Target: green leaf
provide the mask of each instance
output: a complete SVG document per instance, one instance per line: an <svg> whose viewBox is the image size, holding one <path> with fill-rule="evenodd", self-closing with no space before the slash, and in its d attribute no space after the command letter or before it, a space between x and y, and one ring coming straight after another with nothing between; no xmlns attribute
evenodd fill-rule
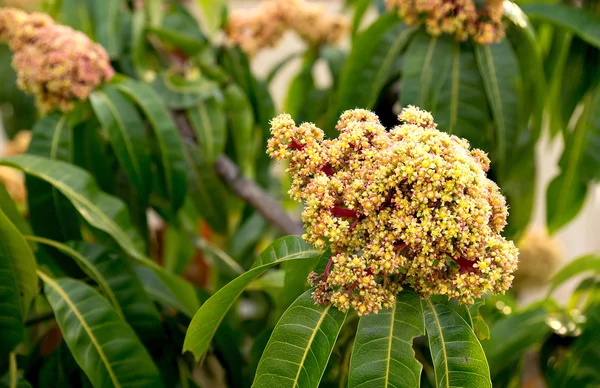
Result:
<svg viewBox="0 0 600 388"><path fill-rule="evenodd" d="M151 125L154 135L157 140L160 156L160 170L166 184L165 190L171 202L172 213L176 213L183 203L185 196L187 183L185 159L183 155L183 142L176 126L160 97L153 89L146 84L130 79L126 79L115 86L134 101L141 109Z"/></svg>
<svg viewBox="0 0 600 388"><path fill-rule="evenodd" d="M405 54L405 59L403 63L403 71L401 81L401 106L414 105L431 112L435 115L438 95L448 76L451 63L453 44L453 39L447 36L433 37L421 30L412 38Z"/></svg>
<svg viewBox="0 0 600 388"><path fill-rule="evenodd" d="M100 191L91 177L86 171L66 163L28 155L18 155L0 161L0 165L7 165L21 170L51 184L69 199L83 218L93 226L111 236L126 253L141 264L151 268L177 298L181 304L186 307L185 313L191 314L199 308L199 302L193 286L177 276L167 272L144 255L145 248L141 239L132 224L125 206L121 200Z"/></svg>
<svg viewBox="0 0 600 388"><path fill-rule="evenodd" d="M272 66L268 74L265 78L265 82L269 85L271 84L273 80L277 77L281 70L287 66L290 63L296 59L301 57L303 53L297 52L288 55L283 58L278 62Z"/></svg>
<svg viewBox="0 0 600 388"><path fill-rule="evenodd" d="M34 297L37 293L37 279L35 275L36 265L35 257L21 234L16 227L7 217L0 208L0 238L2 251L2 260L11 262L19 294L20 306L23 316L26 316L29 311L29 307Z"/></svg>
<svg viewBox="0 0 600 388"><path fill-rule="evenodd" d="M206 301L194 316L186 334L183 351L191 351L197 360L203 357L206 352L217 329L228 312L249 283L261 276L269 269L276 265L288 260L310 259L320 255L322 251L316 250L304 242L299 236L289 236L278 239L272 244L259 256L252 269L236 278L218 291Z"/></svg>
<svg viewBox="0 0 600 388"><path fill-rule="evenodd" d="M466 306L466 308L469 314L471 327L477 336L479 340L484 340L490 338L490 330L483 316L480 312L480 308L485 302L484 298L480 298L475 300L473 304Z"/></svg>
<svg viewBox="0 0 600 388"><path fill-rule="evenodd" d="M92 288L81 282L73 279L53 279L43 273L37 272L45 284L45 293L54 312L65 341L78 364L93 384L98 387L111 386L117 387L124 386L162 386L158 370L147 352L134 332L128 324L121 320L110 304Z"/></svg>
<svg viewBox="0 0 600 388"><path fill-rule="evenodd" d="M341 113L345 110L358 107L370 109L375 105L381 91L390 79L392 66L394 62L405 47L415 29L400 22L395 14L389 13L381 17L367 29L357 35L340 76L340 86L337 96L337 102L329 115L326 131L330 137L335 137L335 125Z"/></svg>
<svg viewBox="0 0 600 388"><path fill-rule="evenodd" d="M105 0L103 1L93 1L92 14L94 27L95 37L98 43L104 47L108 53L111 59L118 57L121 51L121 36L119 27L120 25L118 21L119 15L122 11L123 0Z"/></svg>
<svg viewBox="0 0 600 388"><path fill-rule="evenodd" d="M498 43L490 45L475 45L475 53L481 76L483 80L484 89L488 97L494 123L494 146L492 158L496 164L499 178L502 179L506 174L514 153L515 144L520 145L523 141L524 130L519 103L519 91L522 86L518 64L512 48L506 39Z"/></svg>
<svg viewBox="0 0 600 388"><path fill-rule="evenodd" d="M456 312L444 303L433 302L429 299L422 299L426 327L434 366L437 387L472 387L476 388L485 387L491 387L489 368L485 354L477 338L468 323Z"/></svg>
<svg viewBox="0 0 600 388"><path fill-rule="evenodd" d="M0 181L0 208L4 213L9 220L13 223L22 234L32 234L31 228L19 210L7 191L4 185Z"/></svg>
<svg viewBox="0 0 600 388"><path fill-rule="evenodd" d="M112 86L106 85L103 89L94 91L90 96L90 101L97 118L108 133L110 141L120 165L127 175L135 188L140 200L147 198L152 186L152 174L148 143L146 137L144 124L135 106L116 89Z"/></svg>
<svg viewBox="0 0 600 388"><path fill-rule="evenodd" d="M589 182L600 180L600 92L592 91L585 97L583 112L574 130L566 135L564 151L559 162L560 174L552 180L547 191L547 221L549 232L554 233L574 218L583 206L586 196Z"/></svg>
<svg viewBox="0 0 600 388"><path fill-rule="evenodd" d="M75 210L66 198L54 187L38 179L27 177L26 182L28 192L36 194L28 196L28 204L30 215L30 222L35 234L59 241L65 241L71 239L80 239L79 221ZM36 122L32 129L32 138L27 153L29 154L67 162L72 162L73 136L71 123L67 114L53 113Z"/></svg>
<svg viewBox="0 0 600 388"><path fill-rule="evenodd" d="M482 79L478 69L473 49L467 45L457 42L453 42L449 59L450 65L446 79L438 93L435 109L433 113L439 129L444 131L469 140L472 146L487 151L491 151L492 136L491 129L491 122L489 116L489 108ZM436 80L445 78L443 74L435 73L432 78ZM442 71L441 67L437 66L433 68Z"/></svg>
<svg viewBox="0 0 600 388"><path fill-rule="evenodd" d="M61 0L58 5L60 8L60 15L57 15L57 21L63 24L70 26L75 29L81 31L93 39L95 38L95 32L92 23L89 6L85 1L77 0Z"/></svg>
<svg viewBox="0 0 600 388"><path fill-rule="evenodd" d="M355 9L353 15L351 26L351 35L353 39L356 36L364 17L368 10L371 5L371 0L357 0L355 3Z"/></svg>
<svg viewBox="0 0 600 388"><path fill-rule="evenodd" d="M36 289L38 279L30 277L33 273L34 277L36 264L32 254L17 228L13 225L0 208L0 358L6 359L11 351L24 340L24 330L23 323Z"/></svg>
<svg viewBox="0 0 600 388"><path fill-rule="evenodd" d="M507 35L515 51L520 68L520 72L523 80L523 96L521 100L527 107L522 111L527 112L531 112L531 124L532 138L537 140L542 130L542 123L545 100L545 83L543 61L539 46L536 40L536 34L526 14L515 4L511 2L504 2L504 14L510 23L507 29Z"/></svg>
<svg viewBox="0 0 600 388"><path fill-rule="evenodd" d="M208 45L205 37L200 30L196 20L185 9L182 5L171 2L169 3L170 11L164 17L162 21L162 26L157 27L152 22L148 30L158 37L162 43L166 44L171 48L176 48L191 56L198 54L203 49Z"/></svg>
<svg viewBox="0 0 600 388"><path fill-rule="evenodd" d="M107 251L101 246L89 243L79 242L70 245L80 254L95 267L99 273L103 276L114 293L123 312L126 320L145 343L162 337L162 325L158 311L144 290L143 286L130 265L121 257L114 253Z"/></svg>
<svg viewBox="0 0 600 388"><path fill-rule="evenodd" d="M585 272L592 271L596 274L600 274L600 256L596 254L589 254L577 258L569 262L556 273L552 278L550 283L551 287L549 292L552 292L565 282L577 275Z"/></svg>
<svg viewBox="0 0 600 388"><path fill-rule="evenodd" d="M371 314L361 317L359 323L351 359L348 388L363 387L373 388L382 387L410 388L419 386L421 378L422 365L415 359L415 353L412 346L413 339L425 335L425 326L422 306L418 295L409 291L403 291L397 295L396 303L391 309L383 310L376 314Z"/></svg>
<svg viewBox="0 0 600 388"><path fill-rule="evenodd" d="M564 28L575 33L584 40L600 49L600 17L597 15L585 9L580 9L564 4L548 4L536 3L534 4L526 4L521 7L531 19L544 21Z"/></svg>
<svg viewBox="0 0 600 388"><path fill-rule="evenodd" d="M316 306L311 296L313 288L300 296L283 315L275 327L259 363L252 387L256 388L287 387L301 387L305 388L318 387L337 338L345 320L347 312L342 312L331 306Z"/></svg>
<svg viewBox="0 0 600 388"><path fill-rule="evenodd" d="M120 318L124 318L120 305L111 287L104 276L99 271L96 267L77 251L65 244L44 238L32 235L23 237L29 241L54 247L59 251L72 258L85 274L97 284L104 295L110 302Z"/></svg>
<svg viewBox="0 0 600 388"><path fill-rule="evenodd" d="M548 332L548 327L545 321L547 314L542 308L537 308L531 310L509 316L499 320L493 324L490 335L490 339L482 343L491 367L493 376L502 371L505 367L510 366L513 361L519 358L534 345L540 344Z"/></svg>
<svg viewBox="0 0 600 388"><path fill-rule="evenodd" d="M220 154L224 152L227 138L227 132L226 117L223 105L215 99L209 99L204 101L200 101L196 106L186 110L186 116L195 133L199 145L202 150L207 163L213 163Z"/></svg>
<svg viewBox="0 0 600 388"><path fill-rule="evenodd" d="M181 311L187 316L191 318L197 309L191 311L184 305L178 299L152 270L146 267L140 266L135 266L134 269L137 277L141 282L146 293L152 300L164 306L169 307L177 311Z"/></svg>
<svg viewBox="0 0 600 388"><path fill-rule="evenodd" d="M186 79L186 77L166 72L161 74L153 81L151 85L154 89L162 98L164 103L168 108L175 109L184 109L193 107L201 101L216 96L220 96L220 92L217 85L203 76L192 79Z"/></svg>
<svg viewBox="0 0 600 388"><path fill-rule="evenodd" d="M310 98L311 94L315 92L316 88L315 81L313 77L313 68L318 58L318 50L314 48L307 50L304 56L302 65L298 73L294 76L290 82L285 102L285 107L284 111L291 115L297 122L315 121L314 112L318 101Z"/></svg>
<svg viewBox="0 0 600 388"><path fill-rule="evenodd" d="M220 27L225 13L227 9L227 2L224 0L195 0L202 10L202 16L204 23L210 34L215 34Z"/></svg>
<svg viewBox="0 0 600 388"><path fill-rule="evenodd" d="M236 156L235 160L240 167L243 173L247 176L251 176L253 166L254 152L253 146L254 128L254 116L252 107L248 97L238 85L232 83L225 87L224 94L224 106L227 119L227 124L229 131L229 137L232 141Z"/></svg>
<svg viewBox="0 0 600 388"><path fill-rule="evenodd" d="M226 234L228 229L228 211L226 198L229 196L227 190L214 171L212 163L206 161L203 154L196 145L186 141L184 154L187 161L188 185L191 198L200 216L205 219L213 231L220 234Z"/></svg>

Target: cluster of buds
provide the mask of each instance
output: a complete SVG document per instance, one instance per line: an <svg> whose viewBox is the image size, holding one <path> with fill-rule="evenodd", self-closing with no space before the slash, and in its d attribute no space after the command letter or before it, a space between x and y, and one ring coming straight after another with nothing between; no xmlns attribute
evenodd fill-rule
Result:
<svg viewBox="0 0 600 388"><path fill-rule="evenodd" d="M290 30L294 31L311 46L319 46L325 44L337 42L346 32L348 28L348 23L345 17L326 13L324 7L316 4L310 4L302 0L265 0L254 12L242 11L235 12L230 16L227 26L227 33L230 41L238 45L249 55L253 55L263 48L276 46L286 31Z"/></svg>
<svg viewBox="0 0 600 388"><path fill-rule="evenodd" d="M289 115L283 114L272 120L268 152L272 158L289 160L288 173L292 176L291 197L306 204L302 216L306 231L303 238L318 248L330 247L333 254L323 274L310 274L309 281L315 288L313 296L317 304L330 303L343 311L351 307L361 315L387 308L395 302L395 294L407 285L424 297L437 294L455 298L462 303L470 303L487 292L502 293L510 287L517 264L518 251L514 244L500 235L506 223L507 205L497 185L485 176L490 162L485 153L477 149L470 150L466 140L438 131L431 115L410 105L398 116L402 124L388 131L381 125L377 116L367 110L352 110L344 112L336 126L340 133L337 139L324 139L324 132L309 122L297 126Z"/></svg>
<svg viewBox="0 0 600 388"><path fill-rule="evenodd" d="M445 34L455 35L459 41L463 41L471 37L477 44L488 44L497 42L504 37L504 28L502 24L503 8L503 0L487 0L481 6L473 0L386 0L389 9L397 10L399 14L407 23L412 25L424 22L428 33L434 36Z"/></svg>
<svg viewBox="0 0 600 388"><path fill-rule="evenodd" d="M7 191L15 203L20 204L24 204L27 196L23 173L13 168L0 166L0 184L4 184ZM25 153L28 147L31 139L31 131L20 131L11 142L7 143L0 154L3 156L10 156Z"/></svg>
<svg viewBox="0 0 600 388"><path fill-rule="evenodd" d="M519 257L519 267L513 276L515 276L513 288L518 291L529 289L536 289L548 285L551 278L562 262L564 256L561 248L556 241L552 239L544 229L532 229L526 233L522 240L518 244L520 254Z"/></svg>
<svg viewBox="0 0 600 388"><path fill-rule="evenodd" d="M104 81L109 81L114 74L106 51L99 45L94 43L84 34L62 25L57 25L49 16L39 13L28 14L20 10L9 8L0 8L0 42L7 42L10 48L14 52L13 65L18 75L17 82L20 88L35 96L40 110L47 112L56 109L68 111L74 108L76 102L86 100L95 87Z"/></svg>

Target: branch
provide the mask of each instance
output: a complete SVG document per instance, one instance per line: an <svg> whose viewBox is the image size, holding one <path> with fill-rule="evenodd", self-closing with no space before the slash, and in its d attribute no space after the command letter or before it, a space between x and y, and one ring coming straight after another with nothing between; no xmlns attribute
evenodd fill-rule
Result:
<svg viewBox="0 0 600 388"><path fill-rule="evenodd" d="M245 202L256 209L266 220L270 222L281 231L286 234L293 235L300 235L304 232L301 224L291 218L283 208L280 203L273 198L257 184L253 181L244 177L235 163L225 155L221 154L217 158L214 165L214 169L219 177L230 189L233 193ZM195 140L195 134L185 114L181 111L172 111L172 115L184 138Z"/></svg>

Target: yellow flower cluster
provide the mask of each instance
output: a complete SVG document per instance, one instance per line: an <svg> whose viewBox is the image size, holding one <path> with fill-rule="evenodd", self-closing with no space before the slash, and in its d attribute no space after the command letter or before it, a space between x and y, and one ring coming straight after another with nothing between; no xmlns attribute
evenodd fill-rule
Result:
<svg viewBox="0 0 600 388"><path fill-rule="evenodd" d="M5 187L11 198L18 204L24 204L26 200L27 196L23 173L15 169L7 167L0 166L0 184L4 184ZM5 145L1 153L2 156L10 156L24 153L28 148L31 138L31 131L20 131L11 142Z"/></svg>
<svg viewBox="0 0 600 388"><path fill-rule="evenodd" d="M531 229L518 244L520 253L519 258L519 269L515 272L514 287L517 291L542 287L548 284L552 276L563 261L563 253L558 243L549 236L545 230L541 229Z"/></svg>
<svg viewBox="0 0 600 388"><path fill-rule="evenodd" d="M0 8L0 42L6 42L14 53L13 66L17 71L19 87L25 91L35 95L39 108L45 112L55 109L63 111L71 110L77 101L86 100L88 96L98 84L111 79L114 73L105 50L99 45L94 43L84 34L65 26L55 24L49 16L39 13L28 14L20 10L9 8Z"/></svg>
<svg viewBox="0 0 600 388"><path fill-rule="evenodd" d="M481 7L473 0L386 0L388 9L397 10L399 14L407 23L412 25L424 22L428 33L434 36L445 34L455 35L459 41L463 41L470 37L478 44L488 44L497 42L504 37L504 28L502 24L503 8L503 0L486 0Z"/></svg>
<svg viewBox="0 0 600 388"><path fill-rule="evenodd" d="M338 41L347 32L348 24L346 18L341 15L333 15L326 12L323 6L308 3L303 0L267 0L262 3L260 7L252 12L245 10L235 11L229 18L226 31L230 40L238 45L249 55L253 55L263 48L272 47L278 43L288 29L294 31L311 46L317 46Z"/></svg>
<svg viewBox="0 0 600 388"><path fill-rule="evenodd" d="M343 310L353 308L361 315L377 311L394 303L396 294L404 286L410 286L423 297L438 294L458 299L460 303L471 303L486 292L501 293L510 287L517 264L518 251L512 242L505 240L500 234L506 224L507 206L496 184L485 176L490 163L485 153L477 149L470 150L466 140L438 131L431 115L410 105L398 116L402 124L388 131L381 125L377 116L367 110L352 110L344 112L336 126L340 133L338 138L324 140L324 132L309 122L297 127L289 115L283 114L272 120L268 154L275 159L289 159L288 173L292 176L291 197L306 204L302 216L306 231L303 238L318 248L330 247L333 255L323 275L311 274L309 280L316 289L313 296L317 303L330 303Z"/></svg>

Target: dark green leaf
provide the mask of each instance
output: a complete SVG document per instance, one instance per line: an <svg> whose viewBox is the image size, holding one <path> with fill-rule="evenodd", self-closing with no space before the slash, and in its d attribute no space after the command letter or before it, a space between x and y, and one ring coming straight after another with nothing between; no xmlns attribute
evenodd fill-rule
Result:
<svg viewBox="0 0 600 388"><path fill-rule="evenodd" d="M145 343L162 337L162 326L158 312L156 308L144 290L142 284L129 264L121 257L114 253L109 252L99 245L81 242L72 244L73 248L92 264L107 282L114 294L127 321Z"/></svg>
<svg viewBox="0 0 600 388"><path fill-rule="evenodd" d="M203 152L207 163L213 163L220 154L224 152L227 138L227 132L226 117L223 105L215 99L209 99L200 102L194 107L187 109L186 115L190 124L194 130L198 143Z"/></svg>
<svg viewBox="0 0 600 388"><path fill-rule="evenodd" d="M205 161L204 156L197 146L186 141L185 146L185 156L187 161L188 183L191 198L200 216L205 219L213 231L222 234L227 234L228 222L227 216L228 212L226 198L229 196L227 190L214 171L212 163Z"/></svg>
<svg viewBox="0 0 600 388"><path fill-rule="evenodd" d="M363 20L364 16L371 5L371 0L357 0L355 3L355 8L352 20L351 27L351 35L354 39L358 31Z"/></svg>
<svg viewBox="0 0 600 388"><path fill-rule="evenodd" d="M485 91L488 97L494 123L494 146L492 159L496 164L499 178L502 179L507 173L508 167L512 161L514 145L520 145L528 138L527 133L523 131L524 127L522 121L519 103L519 91L522 87L518 64L514 53L507 39L490 45L475 45L475 52Z"/></svg>
<svg viewBox="0 0 600 388"><path fill-rule="evenodd" d="M448 77L439 91L434 116L440 130L468 139L472 146L488 152L492 150L492 144L491 122L489 116L489 108L482 80L472 48L465 44L453 42L450 57L450 66L448 70ZM435 73L432 78L435 80L444 78L443 74ZM443 70L438 66L434 66L439 71Z"/></svg>
<svg viewBox="0 0 600 388"><path fill-rule="evenodd" d="M528 4L521 6L528 16L534 20L541 20L567 29L573 32L579 36L584 40L600 49L600 17L589 11L584 9L579 9L566 4L547 4L537 3L535 4Z"/></svg>
<svg viewBox="0 0 600 388"><path fill-rule="evenodd" d="M186 313L190 314L200 306L194 288L188 283L175 275L168 273L161 267L146 257L143 253L145 249L142 241L132 224L125 206L121 200L100 191L88 173L80 168L65 163L27 155L20 155L1 160L0 164L20 169L26 173L42 179L51 184L69 199L83 218L93 226L111 236L126 253L143 265L150 267L186 308Z"/></svg>
<svg viewBox="0 0 600 388"><path fill-rule="evenodd" d="M85 1L77 0L61 0L59 3L60 9L60 13L57 18L60 23L70 26L75 29L81 31L93 39L98 37L95 37L96 32L93 25L89 7L88 6Z"/></svg>
<svg viewBox="0 0 600 388"><path fill-rule="evenodd" d="M157 141L160 154L160 166L166 185L166 192L171 202L172 212L176 213L183 203L185 197L187 181L186 176L186 165L183 153L183 143L178 130L168 111L164 106L160 98L153 89L146 84L131 79L127 79L117 84L118 89L136 102L147 118L150 123Z"/></svg>
<svg viewBox="0 0 600 388"><path fill-rule="evenodd" d="M186 315L191 318L194 314L196 310L191 311L184 305L178 299L152 270L146 267L140 266L135 266L134 269L136 275L140 280L147 295L154 301L164 306L169 307L177 311L181 311Z"/></svg>
<svg viewBox="0 0 600 388"><path fill-rule="evenodd" d="M109 386L119 387L132 386L162 386L159 373L150 356L130 326L121 319L108 302L99 295L94 289L79 281L72 279L53 279L39 271L39 275L45 283L45 293L54 312L65 341L78 364L86 374L94 386L100 387Z"/></svg>
<svg viewBox="0 0 600 388"><path fill-rule="evenodd" d="M313 288L300 296L283 315L275 327L259 363L253 384L254 388L289 387L317 388L321 379L337 338L344 322L347 314L338 310L330 305L326 306L316 306L311 296Z"/></svg>
<svg viewBox="0 0 600 388"><path fill-rule="evenodd" d="M381 91L390 79L392 66L394 62L405 47L415 29L407 26L399 21L396 15L389 13L381 17L367 29L356 36L355 41L346 61L340 77L340 86L335 107L331 110L325 131L331 138L336 136L334 127L342 111L359 107L367 109L373 108Z"/></svg>
<svg viewBox="0 0 600 388"><path fill-rule="evenodd" d="M265 81L268 85L272 83L273 79L279 74L282 69L286 67L289 63L296 59L301 57L302 53L295 52L286 56L274 65L270 70L268 74L265 78Z"/></svg>
<svg viewBox="0 0 600 388"><path fill-rule="evenodd" d="M26 221L7 191L4 185L0 181L0 208L11 222L22 234L30 234L32 233L30 225Z"/></svg>
<svg viewBox="0 0 600 388"><path fill-rule="evenodd" d="M550 233L555 232L575 217L582 207L586 197L588 183L600 179L600 92L592 91L585 98L583 112L574 130L566 135L565 148L559 162L561 172L550 184L547 191L547 222Z"/></svg>
<svg viewBox="0 0 600 388"><path fill-rule="evenodd" d="M121 43L121 38L118 19L120 13L125 11L122 8L123 0L106 0L102 1L93 1L92 13L96 41L105 48L112 60L119 56L122 48ZM77 1L78 4L84 3L81 1Z"/></svg>
<svg viewBox="0 0 600 388"><path fill-rule="evenodd" d="M285 101L285 107L284 111L292 116L296 120L300 122L311 121L315 121L314 112L318 102L310 98L311 94L315 91L316 87L315 81L313 77L313 68L318 58L318 51L315 49L310 49L305 53L302 65L299 72L290 82L287 95Z"/></svg>
<svg viewBox="0 0 600 388"><path fill-rule="evenodd" d="M215 83L200 75L196 77L188 79L180 75L166 72L161 74L153 81L151 85L162 98L166 107L174 109L180 109L191 108L201 101L216 96L220 96L220 91Z"/></svg>
<svg viewBox="0 0 600 388"><path fill-rule="evenodd" d="M412 347L413 338L425 335L425 326L422 307L419 296L409 291L404 291L397 295L396 303L391 309L383 310L376 314L367 315L360 318L351 361L348 388L363 387L373 388L382 387L410 388L419 386L421 378L422 365L415 359L415 353Z"/></svg>
<svg viewBox="0 0 600 388"><path fill-rule="evenodd" d="M90 101L97 118L108 133L110 142L121 167L126 173L136 190L140 200L147 198L152 186L152 174L148 143L146 137L144 124L135 106L116 89L112 86L107 85L101 90L97 90L90 95Z"/></svg>
<svg viewBox="0 0 600 388"><path fill-rule="evenodd" d="M72 258L88 277L98 284L99 288L104 295L110 302L117 313L122 318L124 318L120 305L111 287L105 277L96 267L93 263L91 263L83 256L78 252L69 246L55 241L35 236L25 236L26 240L54 247L55 248L62 253Z"/></svg>
<svg viewBox="0 0 600 388"><path fill-rule="evenodd" d="M202 49L206 47L207 43L206 39L200 30L196 21L185 9L182 5L172 2L168 4L172 10L163 18L162 26L158 27L151 23L149 31L156 35L162 42L174 48L181 50L190 56L199 53Z"/></svg>
<svg viewBox="0 0 600 388"><path fill-rule="evenodd" d="M429 299L423 299L422 302L427 332L435 371L436 383L438 388L447 387L471 387L476 388L491 387L489 368L485 354L478 339L469 325L458 313L444 303L433 302Z"/></svg>
<svg viewBox="0 0 600 388"><path fill-rule="evenodd" d="M458 46L453 52L453 40L447 36L433 37L421 30L412 38L405 54L405 59L403 63L403 71L401 81L401 106L414 105L431 112L435 115L438 95L448 76L452 58L454 53L455 72L458 73L459 66L455 63L459 52ZM452 80L454 89L458 89L459 80ZM458 101L458 90L453 96Z"/></svg>
<svg viewBox="0 0 600 388"><path fill-rule="evenodd" d="M82 238L79 229L79 221L75 210L69 202L58 190L47 183L32 177L27 177L26 182L28 192L36 194L28 196L28 204L30 215L30 222L34 231L38 235L59 241ZM72 152L73 142L72 127L67 114L53 113L36 122L32 130L32 137L27 154L68 162L72 162Z"/></svg>
<svg viewBox="0 0 600 388"><path fill-rule="evenodd" d="M299 237L289 236L278 239L262 253L251 270L240 276L222 288L206 301L194 316L186 334L183 351L191 351L197 360L203 357L208 349L215 332L230 309L249 283L262 275L269 269L276 265L288 260L308 259L319 256L322 252L312 248Z"/></svg>
<svg viewBox="0 0 600 388"><path fill-rule="evenodd" d="M229 131L229 137L233 144L236 156L235 160L240 167L245 176L252 176L254 157L254 117L252 107L248 97L238 85L234 84L229 84L224 91L224 106L227 119L227 124Z"/></svg>

